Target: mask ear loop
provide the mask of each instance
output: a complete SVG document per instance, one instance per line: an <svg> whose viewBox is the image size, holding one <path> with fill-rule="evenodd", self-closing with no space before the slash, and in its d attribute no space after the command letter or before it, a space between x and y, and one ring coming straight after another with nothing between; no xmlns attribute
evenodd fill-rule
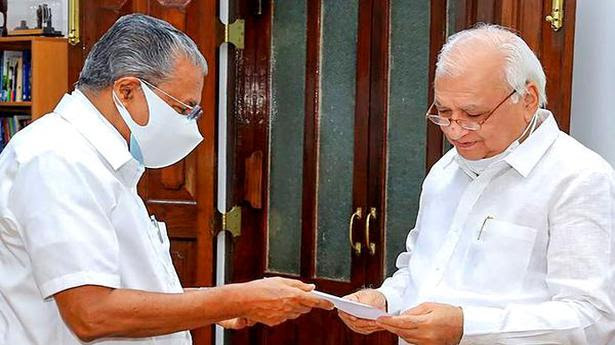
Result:
<svg viewBox="0 0 615 345"><path fill-rule="evenodd" d="M522 139L524 140L532 134L536 128L538 117L538 112L536 112L528 124L523 132L519 137L517 140L518 141Z"/></svg>

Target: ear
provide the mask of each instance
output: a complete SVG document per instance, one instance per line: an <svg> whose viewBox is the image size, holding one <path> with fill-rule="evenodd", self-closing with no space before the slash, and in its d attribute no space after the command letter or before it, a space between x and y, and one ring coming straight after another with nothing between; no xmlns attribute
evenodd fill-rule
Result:
<svg viewBox="0 0 615 345"><path fill-rule="evenodd" d="M522 101L525 112L525 117L526 123L530 121L532 117L538 109L539 103L539 94L537 85L533 82L528 82L526 86L526 92L524 96Z"/></svg>
<svg viewBox="0 0 615 345"><path fill-rule="evenodd" d="M141 88L141 84L138 78L134 77L122 77L114 82L113 86L113 90L120 100L124 106L128 107L135 99L136 95L140 93Z"/></svg>

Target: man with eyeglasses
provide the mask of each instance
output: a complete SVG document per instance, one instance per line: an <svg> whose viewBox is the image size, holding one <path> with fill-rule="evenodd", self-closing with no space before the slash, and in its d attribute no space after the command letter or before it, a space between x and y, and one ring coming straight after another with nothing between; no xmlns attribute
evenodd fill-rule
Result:
<svg viewBox="0 0 615 345"><path fill-rule="evenodd" d="M164 21L136 14L120 18L91 49L75 91L64 96L53 113L44 116L17 134L0 155L0 344L14 345L73 344L94 341L98 344L136 344L183 345L192 343L188 330L217 323L229 328L241 328L258 322L273 325L298 317L315 307L330 309L333 305L310 294L313 286L295 280L275 278L206 289L183 290L169 255L169 243L164 224L150 218L143 202L137 194L137 183L146 168L160 168L176 163L188 154L203 140L196 123L202 112L200 103L207 63L190 38Z"/></svg>
<svg viewBox="0 0 615 345"><path fill-rule="evenodd" d="M360 291L346 298L387 310L391 314L375 321L361 320L340 311L340 318L354 331L365 334L387 330L399 336L401 344L562 344L589 345L612 344L615 339L612 281L609 272L614 265L613 243L615 215L615 178L612 167L599 156L559 130L553 115L546 109L545 76L540 62L522 39L506 29L491 25L481 25L451 36L440 52L434 81L435 99L425 117L439 127L454 148L435 164L424 181L416 224L407 237L407 251L399 255L397 262L398 271L379 288Z"/></svg>

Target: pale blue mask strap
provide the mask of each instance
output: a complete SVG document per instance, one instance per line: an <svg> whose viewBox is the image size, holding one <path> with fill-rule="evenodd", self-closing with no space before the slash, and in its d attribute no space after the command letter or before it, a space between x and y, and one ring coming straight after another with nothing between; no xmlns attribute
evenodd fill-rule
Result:
<svg viewBox="0 0 615 345"><path fill-rule="evenodd" d="M142 166L143 164L143 156L140 147L132 134L131 133L130 138L129 150L134 159L141 163Z"/></svg>

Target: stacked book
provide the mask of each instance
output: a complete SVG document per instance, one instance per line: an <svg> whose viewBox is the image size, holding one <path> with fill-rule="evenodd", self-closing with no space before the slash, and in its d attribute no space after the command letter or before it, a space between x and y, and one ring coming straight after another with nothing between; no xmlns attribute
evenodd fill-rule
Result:
<svg viewBox="0 0 615 345"><path fill-rule="evenodd" d="M13 51L8 50L0 52L1 59L0 74L2 77L2 88L0 94L0 102L20 102L31 101L31 77L32 73L31 62L31 51L27 50L21 51Z"/></svg>
<svg viewBox="0 0 615 345"><path fill-rule="evenodd" d="M21 129L26 126L32 121L30 115L14 115L12 116L0 116L0 150L1 152L11 138L11 137Z"/></svg>

